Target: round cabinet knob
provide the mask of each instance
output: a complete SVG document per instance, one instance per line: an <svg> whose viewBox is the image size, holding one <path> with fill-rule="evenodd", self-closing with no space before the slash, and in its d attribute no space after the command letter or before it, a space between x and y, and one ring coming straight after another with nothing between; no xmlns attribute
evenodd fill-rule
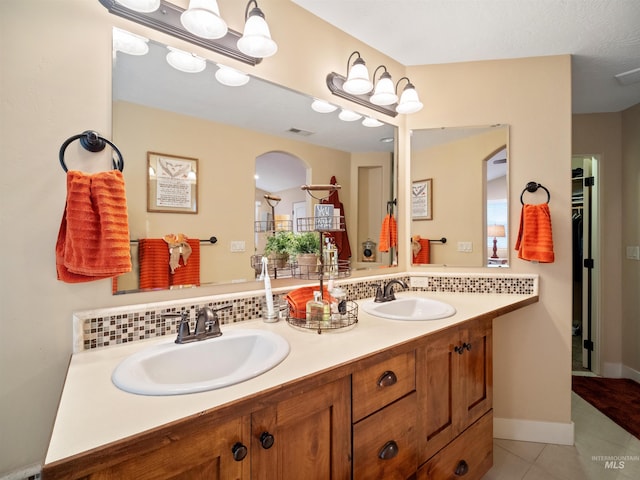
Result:
<svg viewBox="0 0 640 480"><path fill-rule="evenodd" d="M397 377L393 371L385 371L381 376L378 381L378 386L381 387L386 387L394 385L397 381Z"/></svg>
<svg viewBox="0 0 640 480"><path fill-rule="evenodd" d="M238 442L233 445L232 450L232 454L235 461L242 461L246 456L248 452L248 450L246 446L240 442Z"/></svg>
<svg viewBox="0 0 640 480"><path fill-rule="evenodd" d="M399 452L399 447L395 441L391 440L386 443L379 452L378 457L383 460L389 460L397 456Z"/></svg>
<svg viewBox="0 0 640 480"><path fill-rule="evenodd" d="M456 467L456 468L454 472L456 476L463 476L467 474L469 470L469 466L465 460L461 460Z"/></svg>
<svg viewBox="0 0 640 480"><path fill-rule="evenodd" d="M259 439L261 444L262 448L267 449L271 448L273 446L274 442L274 436L268 432L267 433L266 431L261 434Z"/></svg>

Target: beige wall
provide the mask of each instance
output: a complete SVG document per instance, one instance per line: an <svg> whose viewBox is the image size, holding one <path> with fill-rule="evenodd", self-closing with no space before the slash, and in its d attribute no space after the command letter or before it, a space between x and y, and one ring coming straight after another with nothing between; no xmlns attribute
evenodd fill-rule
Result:
<svg viewBox="0 0 640 480"><path fill-rule="evenodd" d="M624 174L622 182L622 242L623 256L627 246L640 245L640 103L622 112L622 170ZM623 258L622 271L622 350L623 373L626 376L635 375L635 379L640 381L640 261Z"/></svg>
<svg viewBox="0 0 640 480"><path fill-rule="evenodd" d="M65 200L65 177L57 161L58 148L66 138L90 128L111 136L111 27L117 25L185 49L185 44L110 15L96 0L5 0L0 2L1 122L0 134L2 175L0 228L17 240L3 260L3 273L0 288L0 386L0 430L2 434L0 474L43 461L71 349L72 330L71 317L74 310L185 298L190 292L160 292L112 297L109 280L71 285L55 280L54 247ZM426 107L407 122L409 128L500 123L511 124L511 199L517 199L526 181L537 180L551 189L557 262L550 265L537 265L514 260L513 273L540 273L541 302L495 321L495 409L497 417L565 423L570 422L570 224L568 218L570 189L570 57L563 56L509 61L408 68L408 72ZM264 10L280 48L278 54L250 71L256 75L321 98L331 98L324 83L327 72L342 72L349 54L357 48L372 67L384 63L397 78L404 74L402 66L332 28L285 0L261 0L260 6ZM400 131L399 153L400 183L399 202L400 238L407 238L408 152L409 133L406 129ZM220 0L219 5L231 27L241 29L243 10L235 0ZM98 166L97 157L108 166L108 155L91 155L72 148L70 152ZM188 46L192 50L215 61L221 59L210 52ZM401 253L400 266L406 268L409 252ZM518 208L512 209L511 224L518 222ZM204 295L221 291L214 288L198 291ZM347 106L345 102L331 96L333 102Z"/></svg>
<svg viewBox="0 0 640 480"><path fill-rule="evenodd" d="M420 91L425 108L407 119L409 129L478 125L510 124L509 157L509 173L510 225L518 225L520 212L519 195L528 181L536 181L547 187L551 193L550 205L556 261L552 264L537 264L519 260L511 255L511 273L535 273L540 275L540 302L527 308L500 318L494 322L494 414L510 433L522 426L516 420L524 419L558 423L561 430L570 422L571 318L571 252L570 195L571 128L570 56L553 56L538 58L414 67L408 68L408 75ZM435 271L477 271L481 269L457 268L440 269L434 267ZM514 246L517 229L511 228L510 245ZM404 233L409 221L405 218Z"/></svg>

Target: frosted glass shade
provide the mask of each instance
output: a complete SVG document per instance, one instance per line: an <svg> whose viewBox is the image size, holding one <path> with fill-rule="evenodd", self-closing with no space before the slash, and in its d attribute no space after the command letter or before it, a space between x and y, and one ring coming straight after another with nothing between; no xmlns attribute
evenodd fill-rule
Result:
<svg viewBox="0 0 640 480"><path fill-rule="evenodd" d="M168 63L173 67L180 71L188 73L197 73L203 71L206 67L206 60L193 54L171 47L166 47L170 50L166 57Z"/></svg>
<svg viewBox="0 0 640 480"><path fill-rule="evenodd" d="M345 121L349 122L351 121L355 121L361 118L362 116L350 110L344 109L343 108L339 114L339 119Z"/></svg>
<svg viewBox="0 0 640 480"><path fill-rule="evenodd" d="M315 99L312 104L311 106L314 111L321 113L330 113L334 111L338 108L337 106L333 105L328 102L324 100Z"/></svg>
<svg viewBox="0 0 640 480"><path fill-rule="evenodd" d="M144 55L149 52L148 39L144 37L113 27L113 49L131 55L138 55L136 56Z"/></svg>
<svg viewBox="0 0 640 480"><path fill-rule="evenodd" d="M422 109L423 105L419 100L417 92L412 84L408 84L404 89L401 95L399 104L396 108L396 111L401 114L407 114L414 113Z"/></svg>
<svg viewBox="0 0 640 480"><path fill-rule="evenodd" d="M160 5L160 0L115 0L120 4L129 9L140 12L148 13L156 11Z"/></svg>
<svg viewBox="0 0 640 480"><path fill-rule="evenodd" d="M218 5L216 0L190 0L188 9L181 14L180 20L185 29L191 33L199 37L209 39L216 39L224 37L227 33L228 29L226 22L220 16Z"/></svg>
<svg viewBox="0 0 640 480"><path fill-rule="evenodd" d="M272 40L268 25L259 9L254 8L247 19L242 37L237 41L237 46L240 51L249 56L256 58L263 58L271 56L276 53L278 48L276 42Z"/></svg>
<svg viewBox="0 0 640 480"><path fill-rule="evenodd" d="M363 126L372 128L381 126L384 124L383 123L371 117L364 117L366 118L362 121Z"/></svg>
<svg viewBox="0 0 640 480"><path fill-rule="evenodd" d="M222 84L228 86L236 87L237 86L242 86L248 83L251 78L246 74L230 67L221 64L217 64L218 68L215 74L216 79Z"/></svg>
<svg viewBox="0 0 640 480"><path fill-rule="evenodd" d="M385 106L394 104L398 101L393 82L390 75L386 72L384 72L376 84L374 92L370 99L372 104Z"/></svg>
<svg viewBox="0 0 640 480"><path fill-rule="evenodd" d="M369 92L373 89L373 85L369 78L369 73L364 61L360 58L357 58L349 70L347 80L344 82L343 87L344 91L350 94L356 95L365 94Z"/></svg>

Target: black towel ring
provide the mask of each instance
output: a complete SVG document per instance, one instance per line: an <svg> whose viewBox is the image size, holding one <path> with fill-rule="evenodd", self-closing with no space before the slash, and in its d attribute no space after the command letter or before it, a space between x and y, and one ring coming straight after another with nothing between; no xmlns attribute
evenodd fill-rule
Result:
<svg viewBox="0 0 640 480"><path fill-rule="evenodd" d="M524 204L523 197L525 192L527 192L527 191L532 193L538 190L538 188L542 188L547 194L547 201L546 203L548 204L550 200L550 193L548 189L542 185L536 182L528 182L524 190L522 192L520 198L521 204L525 205Z"/></svg>
<svg viewBox="0 0 640 480"><path fill-rule="evenodd" d="M76 140L79 140L82 147L91 152L98 152L104 150L106 144L110 145L117 155L118 159L112 159L114 169L119 169L122 173L124 166L124 161L121 153L114 143L100 136L96 131L87 130L80 134L68 138L61 146L59 153L59 160L62 167L65 172L69 172L64 161L65 151L69 144Z"/></svg>

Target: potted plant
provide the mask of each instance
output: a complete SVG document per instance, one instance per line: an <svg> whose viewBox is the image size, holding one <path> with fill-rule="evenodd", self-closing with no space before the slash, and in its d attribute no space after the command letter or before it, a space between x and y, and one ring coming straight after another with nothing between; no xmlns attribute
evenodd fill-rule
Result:
<svg viewBox="0 0 640 480"><path fill-rule="evenodd" d="M317 272L317 268L320 251L320 241L319 234L315 232L303 232L305 233L294 234L292 255L294 255L302 273L310 273Z"/></svg>
<svg viewBox="0 0 640 480"><path fill-rule="evenodd" d="M269 264L278 268L285 268L289 259L289 254L293 251L294 235L292 232L284 231L279 231L267 238L264 254L268 256L269 260Z"/></svg>

